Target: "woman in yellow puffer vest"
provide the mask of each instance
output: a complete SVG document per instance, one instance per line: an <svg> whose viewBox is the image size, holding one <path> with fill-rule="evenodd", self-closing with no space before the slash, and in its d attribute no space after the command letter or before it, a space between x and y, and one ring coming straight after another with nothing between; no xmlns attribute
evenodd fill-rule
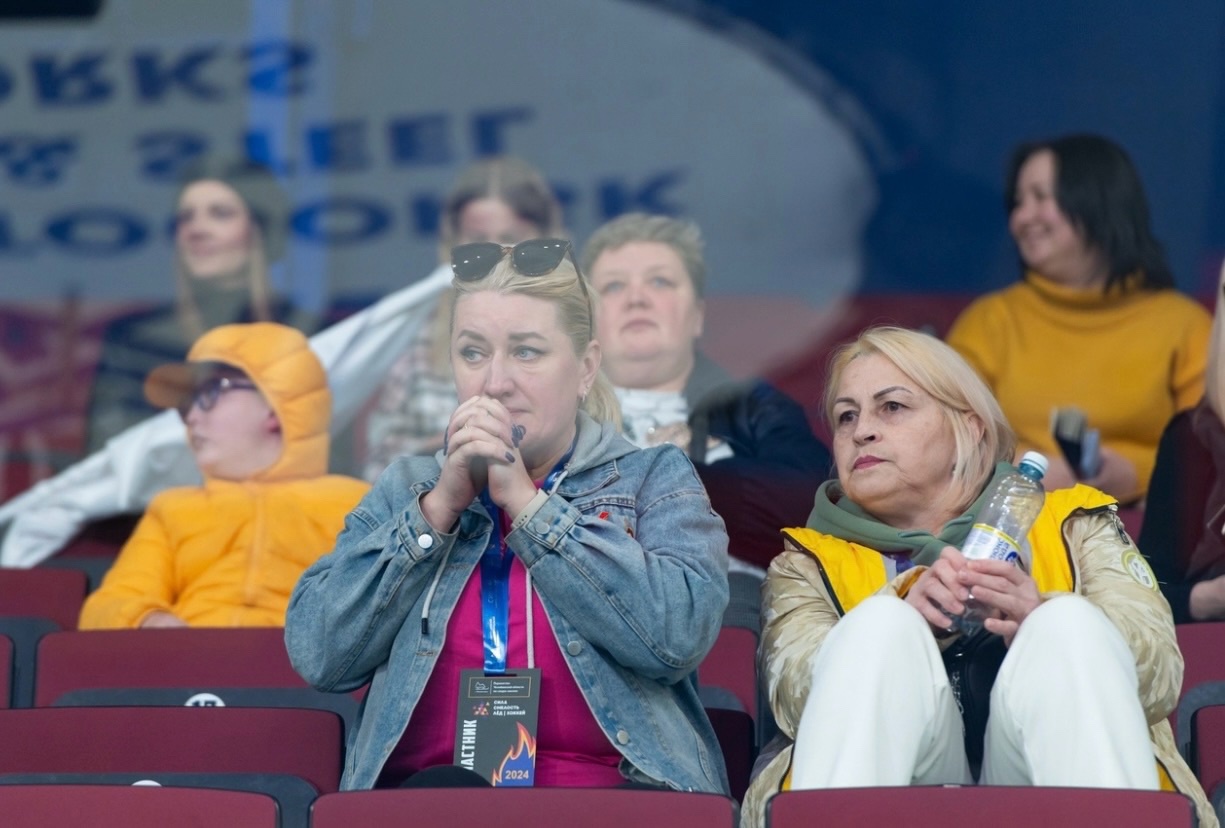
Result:
<svg viewBox="0 0 1225 828"><path fill-rule="evenodd" d="M782 736L765 749L741 810L743 828L763 826L769 797L793 789L984 783L988 784L1178 790L1194 801L1204 828L1219 824L1202 788L1176 748L1167 718L1177 702L1183 670L1171 612L1149 567L1122 527L1115 498L1086 485L1050 491L1029 535L1024 567L997 560L966 560L959 551L995 482L1010 472L1016 438L989 389L961 357L934 337L897 328L869 329L833 357L825 400L839 477L820 486L806 528L785 529L786 549L772 561L764 588L760 675ZM962 633L956 621L972 602L986 613L985 631Z"/></svg>
<svg viewBox="0 0 1225 828"><path fill-rule="evenodd" d="M158 367L148 377L144 392L156 406L178 408L184 417L189 443L205 480L201 486L171 489L156 496L100 586L84 603L80 628L118 628L166 626L283 626L289 595L302 572L332 546L346 516L369 488L362 480L327 474L331 398L324 369L300 331L274 323L224 325L208 332L193 345L186 362Z"/></svg>

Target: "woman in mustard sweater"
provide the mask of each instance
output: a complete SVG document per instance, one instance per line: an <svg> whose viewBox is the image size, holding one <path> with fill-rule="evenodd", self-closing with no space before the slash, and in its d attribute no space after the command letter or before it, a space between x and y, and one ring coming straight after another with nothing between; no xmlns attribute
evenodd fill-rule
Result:
<svg viewBox="0 0 1225 828"><path fill-rule="evenodd" d="M972 364L994 392L1019 436L1018 455L1033 448L1052 461L1046 480L1048 489L1071 486L1078 478L1130 505L1145 497L1161 432L1174 414L1195 404L1202 396L1211 317L1200 304L1176 291L1161 245L1152 235L1146 198L1138 174L1124 150L1106 138L1092 135L1073 135L1021 146L1014 154L1006 187L1009 226L1024 268L1021 282L981 298L968 307L952 327L947 340ZM1068 406L1085 413L1088 426L1100 431L1100 461L1094 473L1078 475L1064 459L1052 433L1053 411Z"/></svg>

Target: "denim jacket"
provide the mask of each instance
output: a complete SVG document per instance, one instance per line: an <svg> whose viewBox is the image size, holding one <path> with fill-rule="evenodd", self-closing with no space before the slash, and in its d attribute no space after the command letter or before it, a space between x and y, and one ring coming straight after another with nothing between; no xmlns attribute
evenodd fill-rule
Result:
<svg viewBox="0 0 1225 828"><path fill-rule="evenodd" d="M580 413L575 451L552 495L537 500L538 510L504 539L528 571L564 657L594 717L613 746L622 754L621 771L627 779L685 790L728 792L722 753L697 695L696 668L715 640L728 597L726 533L687 457L673 445L638 451L609 424L601 425ZM285 638L293 666L310 683L323 691L346 692L370 682L355 733L350 733L342 789L370 789L408 724L443 645L452 610L485 549L493 525L479 501L467 507L452 535L437 532L425 520L418 501L438 482L439 458L401 457L382 474L372 490L350 514L333 550L308 569L290 597Z"/></svg>

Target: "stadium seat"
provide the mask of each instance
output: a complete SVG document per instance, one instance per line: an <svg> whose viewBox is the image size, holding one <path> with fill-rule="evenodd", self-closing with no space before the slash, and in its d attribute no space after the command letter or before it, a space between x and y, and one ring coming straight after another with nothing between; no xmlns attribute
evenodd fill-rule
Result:
<svg viewBox="0 0 1225 828"><path fill-rule="evenodd" d="M94 828L127 828L145 825L190 825L202 828L231 828L238 825L247 828L276 828L278 821L277 802L267 795L238 791L142 786L137 787L98 785L0 785L0 810L5 828L45 828L49 826L90 826Z"/></svg>
<svg viewBox="0 0 1225 828"><path fill-rule="evenodd" d="M465 788L459 796L454 788L414 788L335 793L320 796L312 806L311 828L337 828L418 825L445 825L449 828L486 828L494 823L500 828L534 828L551 825L580 825L586 828L622 828L663 825L673 828L731 828L736 824L738 807L731 799L718 795L663 790L568 788Z"/></svg>
<svg viewBox="0 0 1225 828"><path fill-rule="evenodd" d="M37 643L46 633L58 630L74 630L87 591L87 578L82 571L38 568L30 569L0 568L0 635L8 636L13 645L10 706L25 707L33 704L34 670Z"/></svg>
<svg viewBox="0 0 1225 828"><path fill-rule="evenodd" d="M1225 787L1225 706L1215 705L1200 708L1193 716L1192 732L1189 761L1207 795L1213 798L1220 796Z"/></svg>
<svg viewBox="0 0 1225 828"><path fill-rule="evenodd" d="M161 772L154 774L128 772L124 773L42 773L0 774L0 788L7 786L100 786L139 787L158 786L169 788L199 788L249 792L271 797L275 800L278 813L274 825L279 824L280 828L301 828L308 823L310 807L318 793L315 787L300 777L283 774L230 773L171 773ZM185 820L180 820L178 824L192 824Z"/></svg>
<svg viewBox="0 0 1225 828"><path fill-rule="evenodd" d="M1192 800L1173 792L1075 788L980 786L915 786L909 787L859 788L794 791L777 794L767 802L766 828L807 828L818 823L823 828L856 828L879 825L905 825L909 828L946 828L963 825L988 824L993 828L1031 828L1036 825L1065 826L1074 825L1078 828L1175 828L1197 824Z"/></svg>
<svg viewBox="0 0 1225 828"><path fill-rule="evenodd" d="M752 769L757 753L755 742L755 726L751 717L745 711L722 708L707 708L706 712L711 722L720 744L727 771L731 794L738 801L742 800L749 784Z"/></svg>
<svg viewBox="0 0 1225 828"><path fill-rule="evenodd" d="M336 713L314 709L139 707L53 707L0 710L0 774L39 773L140 773L155 778L157 773L180 774L285 774L301 777L321 793L338 789L343 756L342 721Z"/></svg>
<svg viewBox="0 0 1225 828"><path fill-rule="evenodd" d="M747 628L736 626L722 626L713 647L701 663L698 670L699 684L704 688L721 688L729 691L738 703L739 708L748 714L756 721L758 717L758 699L756 669L757 636ZM708 707L713 706L706 695Z"/></svg>
<svg viewBox="0 0 1225 828"><path fill-rule="evenodd" d="M87 577L83 572L69 569L45 568L20 569L0 568L0 617L32 617L45 618L53 622L57 628L64 630L76 629L81 608L87 593Z"/></svg>
<svg viewBox="0 0 1225 828"><path fill-rule="evenodd" d="M75 631L49 633L40 640L37 651L35 705L159 705L317 707L338 712L351 726L359 704L352 694L323 693L308 686L290 665L281 628L178 628L172 629Z"/></svg>
<svg viewBox="0 0 1225 828"><path fill-rule="evenodd" d="M1194 766L1190 744L1196 711L1201 707L1225 703L1225 657L1225 622L1201 622L1176 625L1176 631L1179 647L1184 659L1184 676L1178 707L1170 719L1180 752Z"/></svg>

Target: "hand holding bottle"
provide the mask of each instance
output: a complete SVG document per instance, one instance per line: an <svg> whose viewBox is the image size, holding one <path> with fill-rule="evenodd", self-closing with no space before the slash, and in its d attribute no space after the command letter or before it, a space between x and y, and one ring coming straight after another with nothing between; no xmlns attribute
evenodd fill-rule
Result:
<svg viewBox="0 0 1225 828"><path fill-rule="evenodd" d="M994 579L982 583L983 593L975 596L971 582L966 610L957 624L967 633L976 630L991 613L983 610L997 610L1007 618L1010 611L1015 614L1027 607L1024 616L1031 610L1030 600L1037 597L1036 586L1026 572L1029 565L1026 536L1042 509L1045 496L1041 481L1048 465L1045 457L1037 452L1026 452L1016 470L998 479L984 501L961 551L966 561L985 565L976 568L967 564L965 577L959 572L959 580L972 575L987 576ZM988 589L994 596L1019 592L1021 602L1009 601L1005 607L986 601Z"/></svg>
<svg viewBox="0 0 1225 828"><path fill-rule="evenodd" d="M1001 636L1009 647L1022 621L1043 602L1036 583L1028 572L1013 564L998 560L969 560L957 574L958 583L967 589L967 603L973 606L982 625L987 631Z"/></svg>

